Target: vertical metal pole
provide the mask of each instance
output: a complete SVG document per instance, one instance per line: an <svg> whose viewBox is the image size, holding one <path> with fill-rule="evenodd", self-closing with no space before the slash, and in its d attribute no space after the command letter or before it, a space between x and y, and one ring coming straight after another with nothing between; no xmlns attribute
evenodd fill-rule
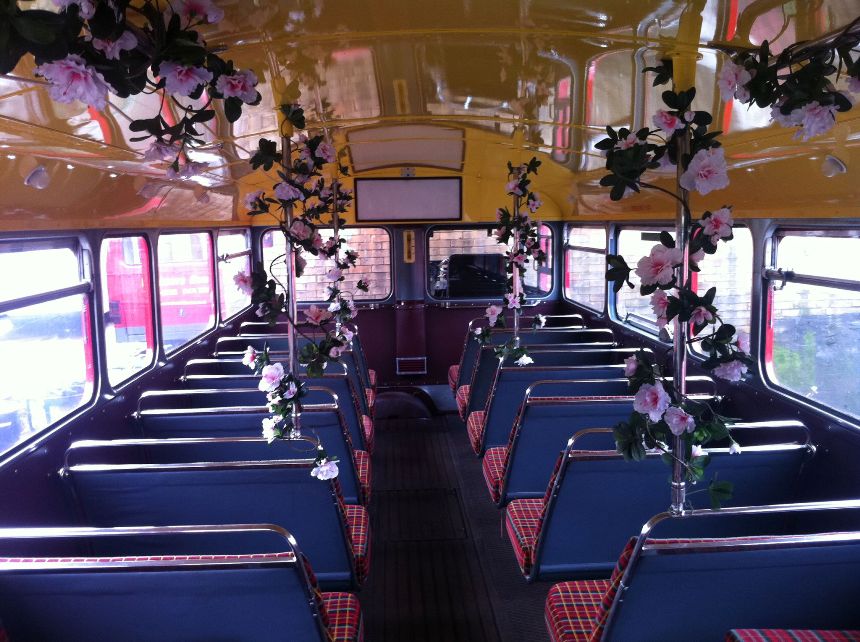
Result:
<svg viewBox="0 0 860 642"><path fill-rule="evenodd" d="M288 347L289 353L288 372L298 378L298 356L297 333L295 325L298 321L296 278L296 269L295 265L296 253L291 243L287 240L285 262L286 266L287 310L290 321L288 325ZM291 140L289 136L282 136L282 160L285 174L288 180L291 176ZM294 403L292 407L292 419L293 427L290 432L290 438L298 438L301 434L299 422L300 416L297 405ZM291 226L293 221L293 207L291 203L286 207L285 216L285 223L288 230Z"/></svg>
<svg viewBox="0 0 860 642"><path fill-rule="evenodd" d="M333 237L338 241L339 231L339 209L338 205L339 195L339 183L337 177L337 167L334 171L335 177L332 181L333 211L332 227L333 231ZM335 335L340 336L342 324L338 315L335 325ZM339 250L336 245L334 254L335 268L339 259Z"/></svg>
<svg viewBox="0 0 860 642"><path fill-rule="evenodd" d="M514 340L514 347L519 348L521 343L520 332L520 321L521 309L517 306L514 310L513 322ZM513 296L518 297L521 291L521 286L520 272L518 266L513 263L512 282ZM515 230L513 239L512 258L515 252L519 251L521 242L519 230ZM519 218L520 210L520 196L514 196L514 219Z"/></svg>
<svg viewBox="0 0 860 642"><path fill-rule="evenodd" d="M670 512L677 515L683 512L686 499L686 474L685 463L686 455L685 444L682 436L673 436L672 450L675 458L673 463L671 489L671 501ZM686 395L687 341L689 324L681 321L676 317L674 321L673 380L675 391L680 395ZM679 202L677 206L676 231L676 247L682 251L682 266L678 269L677 280L679 289L687 285L690 277L689 258L689 241L690 217L688 209ZM677 187L679 196L684 203L688 202L688 192L680 187L680 178L684 171L681 160L690 151L690 131L688 127L678 139Z"/></svg>

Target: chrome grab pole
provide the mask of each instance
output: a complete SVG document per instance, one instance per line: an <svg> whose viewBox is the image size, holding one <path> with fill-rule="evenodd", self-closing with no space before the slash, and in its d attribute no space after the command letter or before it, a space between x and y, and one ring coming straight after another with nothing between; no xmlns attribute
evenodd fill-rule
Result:
<svg viewBox="0 0 860 642"><path fill-rule="evenodd" d="M690 276L689 253L689 240L690 220L689 209L682 203L688 203L688 192L681 187L680 180L684 171L681 160L690 152L690 131L687 127L678 138L677 159L677 184L680 200L677 205L676 234L676 247L682 251L682 263L677 272L677 286L679 290L688 284ZM683 513L686 500L686 452L684 439L680 436L673 436L672 452L674 456L672 472L670 513L677 515ZM673 374L673 383L676 391L682 398L686 393L687 352L686 347L689 324L681 321L676 317L674 321Z"/></svg>
<svg viewBox="0 0 860 642"><path fill-rule="evenodd" d="M334 171L335 178L332 180L333 214L332 225L334 238L337 244L339 234L339 208L338 204L339 196L339 182L337 178L337 166ZM342 323L338 315L335 324L335 337L340 336ZM335 266L337 269L340 255L338 246L336 244L334 256ZM337 163L337 159L334 161Z"/></svg>
<svg viewBox="0 0 860 642"><path fill-rule="evenodd" d="M521 311L520 307L514 307L513 321L514 347L519 348L521 344L520 331L520 319ZM518 301L522 286L520 278L520 272L517 265L512 262L512 286L514 298ZM515 228L511 253L512 259L515 253L519 251L521 242L519 230ZM513 196L514 220L518 219L520 211L520 196Z"/></svg>
<svg viewBox="0 0 860 642"><path fill-rule="evenodd" d="M288 372L294 377L298 377L297 333L296 328L298 321L296 277L296 269L295 265L296 253L291 242L287 238L285 259L286 269L287 308L290 321L288 329L288 349L289 353L288 366ZM282 156L284 171L287 179L291 179L291 140L289 136L282 135ZM297 404L292 403L292 428L289 434L290 438L297 438L301 436L300 422L300 415ZM285 220L286 230L290 229L293 222L293 206L291 202L285 209Z"/></svg>

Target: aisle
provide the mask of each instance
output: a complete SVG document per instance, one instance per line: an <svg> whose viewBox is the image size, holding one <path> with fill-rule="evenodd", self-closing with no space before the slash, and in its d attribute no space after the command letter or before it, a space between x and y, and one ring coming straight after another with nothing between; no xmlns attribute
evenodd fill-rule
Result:
<svg viewBox="0 0 860 642"><path fill-rule="evenodd" d="M484 485L479 462L469 450L463 425L454 415L426 419L391 419L378 421L376 428L376 450L373 456L373 495L370 507L372 530L372 556L369 580L360 593L368 642L452 642L541 641L547 639L543 624L543 600L549 585L528 585L518 573L512 552L499 530L499 512L490 504Z"/></svg>

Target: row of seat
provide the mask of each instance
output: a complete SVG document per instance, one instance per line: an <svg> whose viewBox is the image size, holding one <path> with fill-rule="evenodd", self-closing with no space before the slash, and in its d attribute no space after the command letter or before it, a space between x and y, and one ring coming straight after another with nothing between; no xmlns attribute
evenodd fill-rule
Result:
<svg viewBox="0 0 860 642"><path fill-rule="evenodd" d="M625 548L625 542L667 504L667 469L658 453L650 453L643 462L631 466L616 451L611 426L628 418L634 406L621 363L635 351L616 347L610 330L573 328L531 329L520 333L534 363L521 367L496 356L494 347L510 340L509 330L494 330L487 345L481 345L474 331L477 320L469 329L460 363L448 372L474 453L483 454L482 469L491 499L504 510L503 524L521 571L528 580L559 578L572 580L553 587L547 599L546 616L548 629L553 640L610 639L605 627L620 612L611 632L611 639L704 639L722 635L733 625L752 626L786 624L853 626L851 618L825 616L805 619L808 608L798 610L795 617L779 620L775 614L788 615L781 604L762 606L760 618L704 619L700 626L681 618L662 627L643 626L645 611L621 603L633 600L627 592L631 573L645 574L639 558L686 553L688 545L705 546L708 552L804 548L817 524L795 517L809 506L785 507L796 498L801 470L814 453L806 427L798 421L735 422L733 433L744 455L732 456L728 441L709 448L709 474L736 484L732 506L782 505L771 509L742 508L734 519L726 519L730 512L702 509L708 501L704 491L688 495L698 519L659 518L661 540L640 538ZM718 407L714 383L708 377L690 377L687 385L690 395ZM654 609L676 591L664 570L657 570L654 582L660 587L649 604ZM724 571L730 577L738 565L755 564L755 558L706 557L727 565ZM849 504L820 509L843 511L846 527L854 528L855 506ZM860 557L851 545L839 563L855 564ZM755 588L759 603L767 595ZM842 554L829 549L823 557ZM853 543L855 532L844 540Z"/></svg>
<svg viewBox="0 0 860 642"><path fill-rule="evenodd" d="M0 617L13 639L92 639L125 631L130 640L137 635L128 629L142 618L149 622L155 612L173 608L167 597L175 599L192 614L183 624L161 616L156 627L159 639L310 639L361 640L363 635L359 604L350 591L360 588L367 575L370 558L369 517L366 508L371 492L370 449L373 443L374 376L366 364L357 332L342 364L330 364L323 377L312 378L300 413L301 437L268 443L261 436L261 420L269 415L264 394L257 390L258 378L240 360L248 346L270 350L273 360L285 358L286 338L263 332L259 324L243 324L237 336L218 339L213 357L188 361L177 389L143 392L133 417L141 438L76 442L68 449L61 475L84 528L41 533L40 538L74 538L73 554L55 558L11 558L0 560L0 604L6 594L18 594L16 613L0 605ZM130 596L149 595L139 604L108 600L114 617L88 617L57 636L63 614L75 613L75 604L92 598L94 585ZM36 622L37 595L58 577L63 599L54 616ZM208 621L208 612L221 606L206 595L220 591L224 594L241 593L242 616L218 633L225 617L237 611L230 607ZM333 479L318 479L311 475L319 447L338 460L339 475ZM29 536L5 531L0 539ZM185 587L180 597L167 584ZM270 619L269 608L283 611Z"/></svg>

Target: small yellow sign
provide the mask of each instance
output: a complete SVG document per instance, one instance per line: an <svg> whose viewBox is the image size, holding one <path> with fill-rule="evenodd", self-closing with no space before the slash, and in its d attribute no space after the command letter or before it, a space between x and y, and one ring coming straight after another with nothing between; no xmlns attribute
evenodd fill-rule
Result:
<svg viewBox="0 0 860 642"><path fill-rule="evenodd" d="M415 234L414 230L403 230L403 258L405 263L410 264L415 263Z"/></svg>

